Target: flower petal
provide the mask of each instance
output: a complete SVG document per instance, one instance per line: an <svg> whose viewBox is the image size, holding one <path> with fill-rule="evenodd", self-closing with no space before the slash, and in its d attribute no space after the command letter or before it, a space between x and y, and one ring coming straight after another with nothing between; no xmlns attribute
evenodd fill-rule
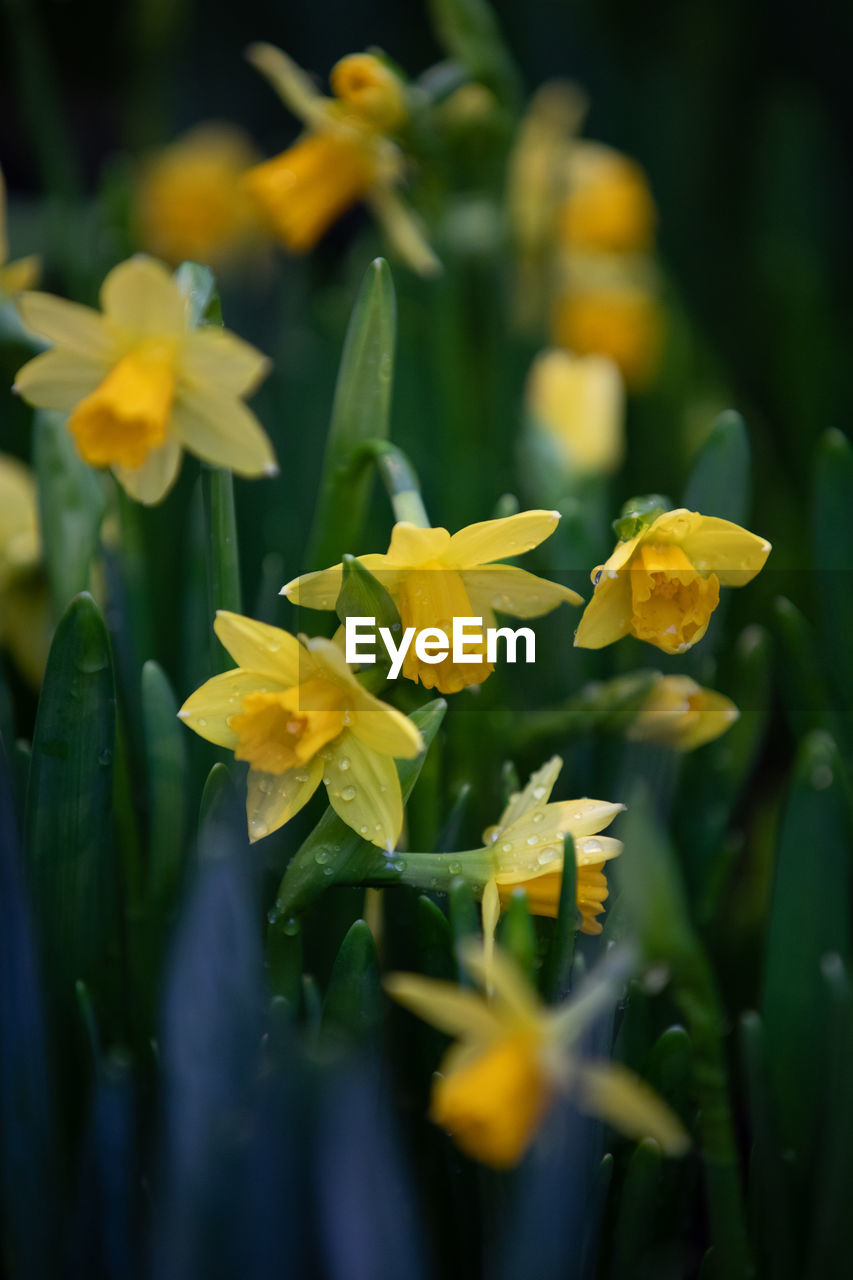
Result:
<svg viewBox="0 0 853 1280"><path fill-rule="evenodd" d="M70 352L67 348L49 350L36 356L25 364L17 373L13 390L37 407L69 413L78 402L95 390L109 370L109 364Z"/></svg>
<svg viewBox="0 0 853 1280"><path fill-rule="evenodd" d="M317 755L304 765L280 775L273 775L251 769L248 776L246 807L250 841L254 842L278 829L293 817L310 799L320 784L323 774L323 759Z"/></svg>
<svg viewBox="0 0 853 1280"><path fill-rule="evenodd" d="M559 512L546 510L533 510L502 518L476 523L461 530L452 536L449 547L441 559L446 566L463 569L475 567L522 554L537 546L553 533L560 519Z"/></svg>
<svg viewBox="0 0 853 1280"><path fill-rule="evenodd" d="M27 255L29 256L6 263L0 269L0 291L10 296L25 290L31 289L38 283L42 268L42 258L38 255Z"/></svg>
<svg viewBox="0 0 853 1280"><path fill-rule="evenodd" d="M296 605L317 609L334 609L341 589L343 570L342 563L327 569L308 573L294 579L282 587L280 594L285 596ZM358 555L359 562L380 580L390 593L396 584L397 574L387 569L388 557L383 554Z"/></svg>
<svg viewBox="0 0 853 1280"><path fill-rule="evenodd" d="M465 968L481 986L489 985L493 994L493 1004L503 1022L506 1018L525 1028L538 1029L540 1022L540 1003L536 993L510 955L499 948L487 959L481 942L474 939L466 939L459 947L460 958Z"/></svg>
<svg viewBox="0 0 853 1280"><path fill-rule="evenodd" d="M342 820L366 840L388 851L393 849L402 829L403 809L399 778L392 757L372 751L350 733L344 733L329 751L328 775L332 779L327 785L329 802Z"/></svg>
<svg viewBox="0 0 853 1280"><path fill-rule="evenodd" d="M193 331L186 336L180 348L179 369L185 380L195 386L219 386L236 397L248 397L268 374L271 364L268 358L255 348L235 335L220 328L208 326Z"/></svg>
<svg viewBox="0 0 853 1280"><path fill-rule="evenodd" d="M632 613L630 571L608 570L606 566L602 570L602 576L592 598L585 609L574 637L574 646L597 649L612 643L628 634Z"/></svg>
<svg viewBox="0 0 853 1280"><path fill-rule="evenodd" d="M440 261L429 244L419 218L405 205L389 182L375 184L366 200L381 226L393 251L416 273L424 277L440 275L443 269Z"/></svg>
<svg viewBox="0 0 853 1280"><path fill-rule="evenodd" d="M16 305L25 327L49 342L85 358L111 365L119 355L118 346L103 317L94 309L42 292L25 292L17 298Z"/></svg>
<svg viewBox="0 0 853 1280"><path fill-rule="evenodd" d="M729 521L710 517L699 517L698 522L680 541L680 545L692 564L704 573L715 573L723 586L743 586L754 578L763 567L771 550L771 544L764 539ZM655 524L666 531L666 517L662 517Z"/></svg>
<svg viewBox="0 0 853 1280"><path fill-rule="evenodd" d="M575 838L575 844L576 864L580 867L596 865L619 856L623 851L623 842L613 837L597 835ZM621 808L624 806L615 806Z"/></svg>
<svg viewBox="0 0 853 1280"><path fill-rule="evenodd" d="M544 808L547 803L563 764L562 758L555 755L532 774L526 786L519 792L514 794L505 808L497 825L500 832L518 822L527 814L539 808Z"/></svg>
<svg viewBox="0 0 853 1280"><path fill-rule="evenodd" d="M571 589L532 574L518 567L506 565L487 565L463 572L462 576L473 608L488 607L500 612L522 618L539 617L565 602L575 605L583 605L583 598Z"/></svg>
<svg viewBox="0 0 853 1280"><path fill-rule="evenodd" d="M279 471L270 441L254 414L238 399L215 387L189 387L181 385L172 413L172 429L184 446L203 460L245 476L272 475Z"/></svg>
<svg viewBox="0 0 853 1280"><path fill-rule="evenodd" d="M394 525L387 555L388 567L393 568L412 568L437 559L443 558L452 541L448 531L442 527L422 528L407 521L402 521Z"/></svg>
<svg viewBox="0 0 853 1280"><path fill-rule="evenodd" d="M286 688L295 687L313 674L313 664L309 655L296 638L282 629L224 610L218 610L214 623L214 631L222 644L240 668L264 677ZM254 686L257 690L261 686L256 678Z"/></svg>
<svg viewBox="0 0 853 1280"><path fill-rule="evenodd" d="M592 836L600 832L610 824L626 808L623 804L607 802L584 797L579 799L559 802L552 806L560 810L560 824L563 831L571 833L575 838Z"/></svg>
<svg viewBox="0 0 853 1280"><path fill-rule="evenodd" d="M240 711L242 700L245 696L258 690L260 683L258 673L237 669L213 677L206 682L185 701L178 714L188 727L205 739L217 745L232 749L237 745L238 737L228 726L228 720Z"/></svg>
<svg viewBox="0 0 853 1280"><path fill-rule="evenodd" d="M271 44L260 42L248 46L245 57L267 80L286 106L303 122L314 125L323 124L327 114L326 100L316 89L310 77L284 52Z"/></svg>
<svg viewBox="0 0 853 1280"><path fill-rule="evenodd" d="M501 1031L501 1024L482 997L472 990L450 983L407 973L391 973L384 978L383 985L390 996L421 1019L448 1035L474 1039L490 1040Z"/></svg>
<svg viewBox="0 0 853 1280"><path fill-rule="evenodd" d="M423 740L419 731L409 718L391 706L364 691L352 713L351 733L368 749L394 757L410 759L418 755L423 748Z"/></svg>
<svg viewBox="0 0 853 1280"><path fill-rule="evenodd" d="M127 493L136 500L146 505L158 504L175 482L180 468L182 457L182 449L175 440L167 440L161 447L151 452L142 466L134 469L115 466L111 469Z"/></svg>
<svg viewBox="0 0 853 1280"><path fill-rule="evenodd" d="M665 1153L672 1156L682 1155L689 1149L690 1139L677 1116L648 1085L621 1064L604 1062L583 1064L577 1073L575 1100L580 1109L601 1119L628 1136L637 1139L649 1137L657 1141Z"/></svg>
<svg viewBox="0 0 853 1280"><path fill-rule="evenodd" d="M163 337L183 335L187 329L186 302L175 281L165 266L154 259L141 255L137 255L116 266L106 277L101 287L100 296L101 306L106 318L128 333L141 336Z"/></svg>

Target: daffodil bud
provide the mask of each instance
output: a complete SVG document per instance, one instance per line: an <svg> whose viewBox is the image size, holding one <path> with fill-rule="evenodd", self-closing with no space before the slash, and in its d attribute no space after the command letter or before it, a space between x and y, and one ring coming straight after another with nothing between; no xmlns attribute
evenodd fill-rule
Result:
<svg viewBox="0 0 853 1280"><path fill-rule="evenodd" d="M624 453L624 387L617 365L605 356L578 356L562 350L553 349L540 353L531 367L526 386L526 419L531 429L544 435L555 448L566 470L576 474L606 474L618 468Z"/></svg>
<svg viewBox="0 0 853 1280"><path fill-rule="evenodd" d="M404 124L408 114L403 83L385 62L372 53L349 54L334 66L330 74L330 82L334 95L382 132L393 132Z"/></svg>
<svg viewBox="0 0 853 1280"><path fill-rule="evenodd" d="M650 742L680 751L692 750L722 735L738 719L739 711L732 701L718 692L702 687L687 676L672 675L662 677L655 683L634 720L627 730L627 737L632 740Z"/></svg>
<svg viewBox="0 0 853 1280"><path fill-rule="evenodd" d="M567 194L560 212L558 234L564 246L574 250L588 250L619 253L648 251L652 247L657 216L653 198L644 172L636 162L611 147L593 141L579 140L570 148L567 165Z"/></svg>

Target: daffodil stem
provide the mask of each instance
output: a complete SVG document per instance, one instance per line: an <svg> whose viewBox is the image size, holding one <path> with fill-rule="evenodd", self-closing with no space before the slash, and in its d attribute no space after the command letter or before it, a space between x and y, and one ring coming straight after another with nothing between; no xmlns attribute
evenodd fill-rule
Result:
<svg viewBox="0 0 853 1280"><path fill-rule="evenodd" d="M448 892L456 880L464 879L475 888L482 888L492 872L490 861L480 850L473 850L454 853L406 852L386 854L377 848L373 859L368 855L361 858L350 880L345 868L337 883L356 884L376 887L404 883L421 889Z"/></svg>
<svg viewBox="0 0 853 1280"><path fill-rule="evenodd" d="M405 521L422 528L432 527L422 499L418 478L411 463L404 453L396 446L385 440L373 440L366 442L356 457L357 463L367 459L373 462L389 496L397 523Z"/></svg>
<svg viewBox="0 0 853 1280"><path fill-rule="evenodd" d="M204 465L202 472L202 486L207 534L208 590L211 615L223 609L240 614L242 608L238 546L233 486L233 478L229 472ZM225 666L225 652L216 641L215 665L218 670Z"/></svg>

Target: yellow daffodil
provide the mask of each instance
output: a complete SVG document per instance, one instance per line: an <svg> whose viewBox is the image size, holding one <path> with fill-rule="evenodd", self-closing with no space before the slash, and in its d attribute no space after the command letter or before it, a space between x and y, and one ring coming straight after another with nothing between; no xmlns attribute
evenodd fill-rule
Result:
<svg viewBox="0 0 853 1280"><path fill-rule="evenodd" d="M624 453L624 426L625 404L624 386L617 366L612 360L600 355L578 356L553 348L538 355L529 373L526 388L526 418L532 429L542 432L554 446L566 470L580 474L606 474L618 468Z"/></svg>
<svg viewBox="0 0 853 1280"><path fill-rule="evenodd" d="M141 242L146 250L174 266L189 258L218 268L244 255L259 239L260 229L251 201L242 182L243 175L260 159L249 138L234 125L210 122L196 126L149 158L141 168L137 191L136 214Z"/></svg>
<svg viewBox="0 0 853 1280"><path fill-rule="evenodd" d="M731 522L678 508L659 515L629 539L620 541L606 563L593 571L594 595L584 612L575 637L575 646L598 649L630 634L671 654L685 651L701 639L719 600L719 586L742 586L752 580L762 568L771 549L769 542Z"/></svg>
<svg viewBox="0 0 853 1280"><path fill-rule="evenodd" d="M680 751L691 751L721 736L739 717L739 710L730 699L715 691L701 686L687 676L671 675L660 677L655 683L627 731L627 737L632 740L654 743Z"/></svg>
<svg viewBox="0 0 853 1280"><path fill-rule="evenodd" d="M509 957L497 950L489 957L473 942L460 948L463 965L489 995L412 974L391 974L384 983L390 995L410 1011L456 1040L442 1061L433 1085L430 1116L468 1156L500 1170L516 1165L535 1138L553 1102L565 1095L581 1110L599 1118L633 1138L653 1137L667 1154L677 1156L686 1152L690 1142L679 1120L647 1085L620 1064L585 1060L574 1049L585 1030L617 1000L625 975L623 958L612 954L593 970L565 1003L548 1010Z"/></svg>
<svg viewBox="0 0 853 1280"><path fill-rule="evenodd" d="M308 76L282 52L268 44L251 45L246 56L265 75L289 109L307 125L307 132L283 153L249 170L244 183L266 225L294 253L307 253L342 214L362 200L368 204L394 249L416 272L432 274L440 267L414 219L398 197L396 188L404 176L404 156L390 136L406 123L408 112L403 83L381 59L367 53L345 56L332 70L330 81L334 97L328 99L317 92Z"/></svg>
<svg viewBox="0 0 853 1280"><path fill-rule="evenodd" d="M523 254L537 257L553 249L556 223L568 193L569 174L568 163L572 145L571 139L586 112L586 99L577 86L565 81L552 81L541 86L533 96L523 119L509 160L507 200L509 214L515 238Z"/></svg>
<svg viewBox="0 0 853 1280"><path fill-rule="evenodd" d="M238 667L209 680L185 702L178 715L201 737L234 751L235 758L249 763L247 810L250 839L257 840L282 826L304 806L323 781L331 804L342 820L369 841L389 851L400 836L403 814L400 785L394 758L413 758L422 748L421 734L407 717L369 694L355 679L336 644L323 638L300 641L286 631L221 610L215 620L215 632Z"/></svg>
<svg viewBox="0 0 853 1280"><path fill-rule="evenodd" d="M578 140L573 143L568 154L567 192L559 214L558 236L563 245L572 250L614 252L642 252L652 249L656 220L655 204L643 170L636 162L612 148L594 141Z"/></svg>
<svg viewBox="0 0 853 1280"><path fill-rule="evenodd" d="M8 262L9 250L6 214L6 190L2 170L0 170L0 301L32 287L37 283L41 270L41 260L38 256L32 255L12 262Z"/></svg>
<svg viewBox="0 0 853 1280"><path fill-rule="evenodd" d="M645 263L639 271L636 263L623 263L614 255L605 260L599 255L583 258L578 254L561 272L564 282L556 292L551 315L551 339L555 345L581 355L599 354L610 358L619 368L629 389L641 390L651 382L659 366L664 339L664 318L651 271Z"/></svg>
<svg viewBox="0 0 853 1280"><path fill-rule="evenodd" d="M420 528L406 521L395 524L388 553L359 556L362 565L381 582L396 603L404 629L435 629L450 637L455 617L481 617L483 628L494 627L494 610L523 618L538 617L564 602L583 603L574 591L497 561L523 553L537 546L553 532L560 517L556 511L536 510L471 525L452 535L444 528ZM444 693L457 692L466 685L482 682L494 668L482 651L478 662L454 664L451 653L437 664L421 662L413 645L408 649L402 668L403 676ZM281 590L296 605L320 609L334 609L342 582L342 565L294 579Z"/></svg>
<svg viewBox="0 0 853 1280"><path fill-rule="evenodd" d="M0 643L8 649L18 667L32 685L39 686L44 669L49 643L49 618L46 586L40 574L41 551L36 486L30 470L18 459L0 454Z"/></svg>
<svg viewBox="0 0 853 1280"><path fill-rule="evenodd" d="M267 373L268 361L255 348L216 326L190 329L185 298L164 265L139 255L115 267L104 280L100 296L102 312L43 293L24 293L17 302L26 327L54 344L54 349L32 358L17 374L15 389L33 406L69 412L68 427L84 460L94 467L110 467L130 496L144 503L158 503L176 480L184 448L208 462L249 477L278 471L272 447L260 424L243 402Z"/></svg>

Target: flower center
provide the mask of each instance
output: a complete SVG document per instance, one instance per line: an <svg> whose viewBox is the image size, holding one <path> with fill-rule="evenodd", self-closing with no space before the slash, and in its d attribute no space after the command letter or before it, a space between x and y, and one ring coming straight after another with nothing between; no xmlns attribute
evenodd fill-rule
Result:
<svg viewBox="0 0 853 1280"><path fill-rule="evenodd" d="M338 736L344 727L345 710L341 704L341 693L331 682L317 679L282 692L257 691L243 697L241 713L229 719L229 726L239 739L235 752L235 758L246 761L258 771L279 775L307 763L328 743Z"/></svg>
<svg viewBox="0 0 853 1280"><path fill-rule="evenodd" d="M413 642L404 658L403 675L414 682L420 681L426 688L436 688L442 693L453 693L468 685L482 683L495 668L486 660L486 639L465 641L465 653L478 659L470 663L453 663L453 618L478 616L473 609L462 577L458 571L448 569L435 560L409 571L403 576L397 601L403 629L413 626L417 632L428 628L441 630L446 637L449 651L447 657L434 664L423 663L417 656Z"/></svg>
<svg viewBox="0 0 853 1280"><path fill-rule="evenodd" d="M119 466L134 470L145 462L151 450L158 448L166 439L175 387L174 346L166 342L151 342L141 346L122 358L93 392L79 403L69 418L68 426L85 461L96 467Z"/></svg>
<svg viewBox="0 0 853 1280"><path fill-rule="evenodd" d="M719 601L719 580L713 573L705 577L695 569L681 548L676 546L647 546L642 546L631 570L632 607L631 633L638 638L651 643L669 653L677 653L691 646L703 636L711 616Z"/></svg>

